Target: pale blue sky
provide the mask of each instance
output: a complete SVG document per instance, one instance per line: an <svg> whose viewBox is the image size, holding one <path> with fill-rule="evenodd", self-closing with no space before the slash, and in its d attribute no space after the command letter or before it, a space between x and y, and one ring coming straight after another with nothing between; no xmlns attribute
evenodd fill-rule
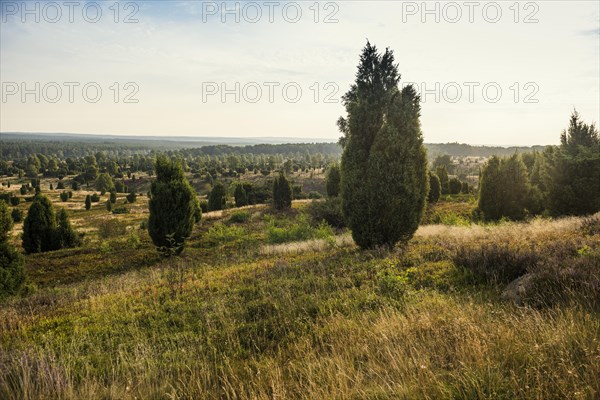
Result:
<svg viewBox="0 0 600 400"><path fill-rule="evenodd" d="M114 1L83 2L73 9L73 22L69 22L69 9L60 3L62 17L41 1L37 13L22 15L23 3L2 1L0 25L0 65L2 88L0 131L62 132L175 136L270 136L338 139L336 119L345 112L338 100L353 81L359 54L367 39L382 49L388 46L394 50L403 82L414 82L428 91L423 104L422 124L426 142L463 142L477 144L556 144L574 106L589 123L600 120L600 64L599 1L552 1L530 2L480 2L471 10L461 2L427 2L429 14L423 14L422 2L341 1L337 2L236 2L226 3L231 13L222 15L221 2L182 1L120 2L115 8ZM82 86L94 81L103 93L96 104L83 98ZM40 82L40 100L37 104L33 93L21 98L22 83L35 91L35 83ZM234 92L221 99L221 84L235 91L238 82L240 101L236 104ZM137 87L136 103L126 103L123 98ZM103 14L96 23L85 21L95 19L95 4L101 4ZM75 82L72 104L64 82ZM61 99L51 104L57 85L62 89ZM303 14L292 24L298 4ZM297 102L292 102L298 87L303 91ZM138 22L122 23L129 13ZM255 18L259 9L263 16L255 23L248 21ZM119 89L118 103L114 101L117 81ZM263 93L256 103L257 86ZM503 15L496 18L497 4ZM499 87L503 94L494 102ZM35 11L35 1L26 6ZM117 7L119 23L114 22ZM93 86L88 95L96 95Z"/></svg>

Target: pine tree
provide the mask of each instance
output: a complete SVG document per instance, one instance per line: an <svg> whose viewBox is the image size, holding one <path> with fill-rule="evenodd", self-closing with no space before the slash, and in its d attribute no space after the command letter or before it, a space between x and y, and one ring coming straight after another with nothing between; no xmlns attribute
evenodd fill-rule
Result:
<svg viewBox="0 0 600 400"><path fill-rule="evenodd" d="M289 181L286 177L283 172L280 172L279 177L275 179L273 186L273 204L276 209L279 210L290 208L292 204L292 186Z"/></svg>
<svg viewBox="0 0 600 400"><path fill-rule="evenodd" d="M343 98L348 117L338 120L338 125L344 136L340 141L344 147L341 168L341 194L344 214L355 241L362 249L380 246L394 246L398 241L408 241L416 230L422 215L428 190L427 161L419 120L420 114L419 97L412 86L407 86L400 91L398 87L399 77L392 50L386 49L385 54L379 54L376 48L368 43L362 53L355 83Z"/></svg>
<svg viewBox="0 0 600 400"><path fill-rule="evenodd" d="M85 199L85 208L86 210L90 210L91 209L91 205L92 201L91 200L91 196L88 194Z"/></svg>
<svg viewBox="0 0 600 400"><path fill-rule="evenodd" d="M161 155L156 158L155 167L156 177L151 186L149 206L150 212L148 231L156 247L165 255L179 254L183 249L185 241L191 234L196 219L197 207L197 195L186 178L180 164Z"/></svg>
<svg viewBox="0 0 600 400"><path fill-rule="evenodd" d="M56 249L53 235L56 229L56 219L54 210L52 204L48 198L42 195L39 195L34 198L33 202L28 211L27 216L24 221L22 239L23 247L27 253L33 253L44 252Z"/></svg>
<svg viewBox="0 0 600 400"><path fill-rule="evenodd" d="M435 203L439 200L441 193L441 188L439 176L431 171L429 171L429 184L430 188L428 196L428 202L431 203Z"/></svg>

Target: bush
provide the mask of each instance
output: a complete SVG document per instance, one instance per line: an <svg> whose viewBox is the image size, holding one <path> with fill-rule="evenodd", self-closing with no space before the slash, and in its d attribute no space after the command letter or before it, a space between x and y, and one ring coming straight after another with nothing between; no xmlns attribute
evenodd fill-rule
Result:
<svg viewBox="0 0 600 400"><path fill-rule="evenodd" d="M10 204L13 206L18 206L20 203L20 198L15 196L14 196L10 198Z"/></svg>
<svg viewBox="0 0 600 400"><path fill-rule="evenodd" d="M244 240L247 238L247 232L244 228L236 226L228 226L221 223L217 223L209 229L205 235L206 241L211 245L216 245L229 242Z"/></svg>
<svg viewBox="0 0 600 400"><path fill-rule="evenodd" d="M344 217L342 211L341 199L338 197L331 197L321 201L315 201L309 204L307 211L313 223L317 224L324 221L331 226L337 228L342 228L346 227Z"/></svg>
<svg viewBox="0 0 600 400"><path fill-rule="evenodd" d="M38 195L34 199L28 211L27 217L24 219L23 233L22 237L23 241L23 247L27 253L35 253L55 250L55 244L54 235L56 228L56 216L52 204L48 198L42 195Z"/></svg>
<svg viewBox="0 0 600 400"><path fill-rule="evenodd" d="M278 178L274 181L273 188L273 204L276 209L279 210L290 208L292 204L292 187L289 181L283 173L280 173Z"/></svg>
<svg viewBox="0 0 600 400"><path fill-rule="evenodd" d="M137 196L135 192L130 192L132 193L127 194L126 199L128 203L135 203L137 199Z"/></svg>
<svg viewBox="0 0 600 400"><path fill-rule="evenodd" d="M60 193L60 198L62 202L67 202L69 198L69 194L65 191L64 191Z"/></svg>
<svg viewBox="0 0 600 400"><path fill-rule="evenodd" d="M25 282L25 271L23 265L23 259L16 249L5 241L0 242L0 299L12 295L17 294Z"/></svg>
<svg viewBox="0 0 600 400"><path fill-rule="evenodd" d="M441 193L441 186L439 177L434 173L430 171L429 172L429 183L430 189L428 195L428 202L431 203L435 203L439 200Z"/></svg>
<svg viewBox="0 0 600 400"><path fill-rule="evenodd" d="M65 185L63 181L62 180L58 182L57 185L56 189L59 190L63 190L65 189Z"/></svg>
<svg viewBox="0 0 600 400"><path fill-rule="evenodd" d="M23 214L22 211L16 208L13 208L11 215L12 218L15 223L21 222L23 218Z"/></svg>
<svg viewBox="0 0 600 400"><path fill-rule="evenodd" d="M550 257L538 263L530 269L530 273L524 282L522 302L537 307L545 307L571 303L573 301L596 308L600 305L600 276L597 269L600 264L600 252L598 250L569 257L556 256Z"/></svg>
<svg viewBox="0 0 600 400"><path fill-rule="evenodd" d="M112 214L116 215L121 214L127 214L129 213L129 209L123 206L115 208L112 210Z"/></svg>
<svg viewBox="0 0 600 400"><path fill-rule="evenodd" d="M541 258L541 254L532 247L521 246L509 243L501 243L485 242L480 244L468 245L458 248L454 254L453 261L457 266L464 268L471 273L475 281L483 283L508 283L523 275L537 263Z"/></svg>
<svg viewBox="0 0 600 400"><path fill-rule="evenodd" d="M57 214L57 226L54 237L57 242L55 246L57 249L64 248L70 248L79 246L82 243L79 236L72 227L66 210L61 208Z"/></svg>
<svg viewBox="0 0 600 400"><path fill-rule="evenodd" d="M308 217L302 213L296 222L288 226L277 226L277 221L274 219L270 220L267 226L267 241L271 244L278 244L297 241L301 241L313 239L325 239L333 236L334 233L331 227L324 222L321 222L315 229L310 225Z"/></svg>
<svg viewBox="0 0 600 400"><path fill-rule="evenodd" d="M229 219L229 222L234 223L244 223L248 221L251 217L250 213L246 211L239 211L232 213Z"/></svg>
<svg viewBox="0 0 600 400"><path fill-rule="evenodd" d="M88 194L85 199L85 208L86 210L90 210L91 208L91 196Z"/></svg>
<svg viewBox="0 0 600 400"><path fill-rule="evenodd" d="M91 202L99 202L100 200L100 195L96 194L98 193L93 193L91 196Z"/></svg>
<svg viewBox="0 0 600 400"><path fill-rule="evenodd" d="M242 184L237 184L234 193L235 201L235 205L236 207L240 207L248 205L248 200L246 191L243 186Z"/></svg>
<svg viewBox="0 0 600 400"><path fill-rule="evenodd" d="M449 180L449 193L455 195L460 193L462 188L462 184L460 180L454 177Z"/></svg>
<svg viewBox="0 0 600 400"><path fill-rule="evenodd" d="M209 195L208 200L208 211L214 211L221 210L224 208L226 201L226 191L224 186L221 182L217 182L212 189Z"/></svg>
<svg viewBox="0 0 600 400"><path fill-rule="evenodd" d="M340 167L338 163L332 164L327 173L326 180L326 189L328 197L338 197L340 190L340 184L341 176Z"/></svg>
<svg viewBox="0 0 600 400"><path fill-rule="evenodd" d="M196 193L186 178L180 164L163 156L158 156L155 163L156 179L151 184L151 196L149 204L150 213L149 222L149 233L155 246L166 256L177 254L183 251L185 240L189 237L196 222L196 215L198 206Z"/></svg>

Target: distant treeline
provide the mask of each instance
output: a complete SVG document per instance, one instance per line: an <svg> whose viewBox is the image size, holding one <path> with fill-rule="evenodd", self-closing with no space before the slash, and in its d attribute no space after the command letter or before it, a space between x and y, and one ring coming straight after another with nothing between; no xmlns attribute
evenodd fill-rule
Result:
<svg viewBox="0 0 600 400"><path fill-rule="evenodd" d="M60 159L84 157L102 152L109 157L114 158L157 153L178 154L184 157L234 155L317 154L336 157L340 156L342 150L338 143L301 143L279 144L262 144L238 146L220 144L190 148L190 142L181 142L178 147L177 142L169 142L169 146L162 146L162 141L145 141L141 139L114 140L106 139L95 139L91 138L83 141L78 137L72 139L56 140L39 138L29 139L24 135L20 136L10 135L8 139L3 133L0 150L0 160L8 161L24 159L33 154L41 154L47 156L54 156ZM545 146L520 147L478 146L456 143L441 143L437 144L425 144L430 159L445 154L456 157L473 156L480 157L503 156L534 151L543 151Z"/></svg>

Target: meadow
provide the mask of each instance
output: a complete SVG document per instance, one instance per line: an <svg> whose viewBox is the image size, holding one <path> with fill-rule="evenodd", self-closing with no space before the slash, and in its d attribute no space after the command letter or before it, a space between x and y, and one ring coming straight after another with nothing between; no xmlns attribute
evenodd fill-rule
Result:
<svg viewBox="0 0 600 400"><path fill-rule="evenodd" d="M311 220L311 200L295 201L291 210L277 212L264 204L203 214L180 258L161 259L147 233L147 198L139 195L136 203L126 205L120 195L116 204L129 210L126 214L108 214L102 200L87 211L82 207L86 191L79 191L65 204L58 199L59 191L44 191L57 207L66 207L76 230L85 234L82 247L26 256L27 293L0 303L0 399L418 399L592 399L600 397L600 273L600 217L549 219L481 224L472 217L476 205L471 195L448 196L428 208L420 229L408 244L391 249L359 251L347 231ZM11 241L18 246L21 224L14 225ZM512 291L513 278L525 276Z"/></svg>

